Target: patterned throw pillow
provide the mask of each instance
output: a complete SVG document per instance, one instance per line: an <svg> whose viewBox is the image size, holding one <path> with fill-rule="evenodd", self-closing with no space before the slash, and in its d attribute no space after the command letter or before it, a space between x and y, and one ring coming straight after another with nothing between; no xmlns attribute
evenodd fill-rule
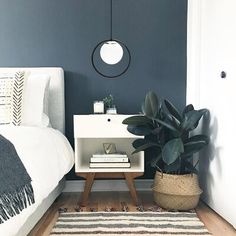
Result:
<svg viewBox="0 0 236 236"><path fill-rule="evenodd" d="M15 73L15 75L0 75L0 125L11 124L15 125L17 126L21 124L22 108L23 99L23 95L25 79L25 72L21 71Z"/></svg>

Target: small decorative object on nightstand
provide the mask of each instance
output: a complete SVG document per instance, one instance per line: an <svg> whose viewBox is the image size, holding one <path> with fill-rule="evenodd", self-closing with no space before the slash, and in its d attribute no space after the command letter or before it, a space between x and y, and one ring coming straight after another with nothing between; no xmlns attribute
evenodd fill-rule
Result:
<svg viewBox="0 0 236 236"><path fill-rule="evenodd" d="M104 112L104 102L102 101L94 101L93 106L94 114L103 114Z"/></svg>
<svg viewBox="0 0 236 236"><path fill-rule="evenodd" d="M115 105L114 103L114 99L112 95L110 93L110 95L104 98L103 101L106 109L106 113L109 114L117 114L117 110Z"/></svg>
<svg viewBox="0 0 236 236"><path fill-rule="evenodd" d="M122 124L122 120L130 116L126 115L75 115L74 120L75 155L75 171L77 176L80 176L86 179L84 190L82 197L81 205L86 205L88 197L92 187L95 178L125 178L131 194L133 201L137 206L138 200L134 183L134 178L142 176L144 172L144 152L132 154L134 150L132 143L137 137L127 131L126 126ZM114 144L117 150L114 151L114 146L111 145L113 154L104 152L104 144ZM116 158L114 161L110 159L112 163L108 162L108 160L104 160L104 158ZM99 158L101 159L94 159Z"/></svg>
<svg viewBox="0 0 236 236"><path fill-rule="evenodd" d="M116 147L114 143L103 143L103 147L105 155L106 154L111 154L116 153Z"/></svg>

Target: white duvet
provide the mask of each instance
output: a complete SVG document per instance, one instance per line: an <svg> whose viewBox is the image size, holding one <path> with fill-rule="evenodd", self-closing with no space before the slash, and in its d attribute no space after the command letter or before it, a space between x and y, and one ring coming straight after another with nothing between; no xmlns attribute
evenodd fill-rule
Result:
<svg viewBox="0 0 236 236"><path fill-rule="evenodd" d="M50 128L27 127L21 126L16 127L6 126L0 126L0 133L14 144L18 154L32 179L32 184L35 196L35 203L22 211L19 215L11 218L7 221L0 225L0 236L10 236L17 235L18 231L30 215L34 212L37 207L49 194L58 184L63 177L72 167L74 163L73 151L67 139L57 130Z"/></svg>

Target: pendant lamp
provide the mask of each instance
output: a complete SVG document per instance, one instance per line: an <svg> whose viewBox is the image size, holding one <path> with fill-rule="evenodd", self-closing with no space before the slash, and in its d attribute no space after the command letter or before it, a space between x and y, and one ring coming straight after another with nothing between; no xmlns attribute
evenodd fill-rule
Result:
<svg viewBox="0 0 236 236"><path fill-rule="evenodd" d="M113 0L110 0L110 38L101 42L98 43L95 47L93 51L91 56L92 60L92 64L96 72L103 76L103 77L110 78L115 78L120 76L124 74L128 69L130 65L131 57L130 52L127 46L119 40L113 38Z"/></svg>

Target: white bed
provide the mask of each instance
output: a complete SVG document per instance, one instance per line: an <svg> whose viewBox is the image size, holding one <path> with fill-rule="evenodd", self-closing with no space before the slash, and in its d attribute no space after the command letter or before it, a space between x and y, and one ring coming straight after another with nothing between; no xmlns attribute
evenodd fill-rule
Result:
<svg viewBox="0 0 236 236"><path fill-rule="evenodd" d="M9 220L0 225L0 236L26 236L46 211L61 192L64 186L64 182L63 177L72 167L74 163L74 158L73 151L69 143L63 134L64 132L65 117L64 106L64 74L62 68L25 68L23 69L29 71L33 74L42 73L50 75L49 102L49 117L52 128L44 128L24 126L13 127L11 126L0 126L0 133L13 143L23 163L32 179L32 184L35 195L35 203L25 209L18 215L9 219ZM23 68L0 68L0 73L13 72Z"/></svg>

